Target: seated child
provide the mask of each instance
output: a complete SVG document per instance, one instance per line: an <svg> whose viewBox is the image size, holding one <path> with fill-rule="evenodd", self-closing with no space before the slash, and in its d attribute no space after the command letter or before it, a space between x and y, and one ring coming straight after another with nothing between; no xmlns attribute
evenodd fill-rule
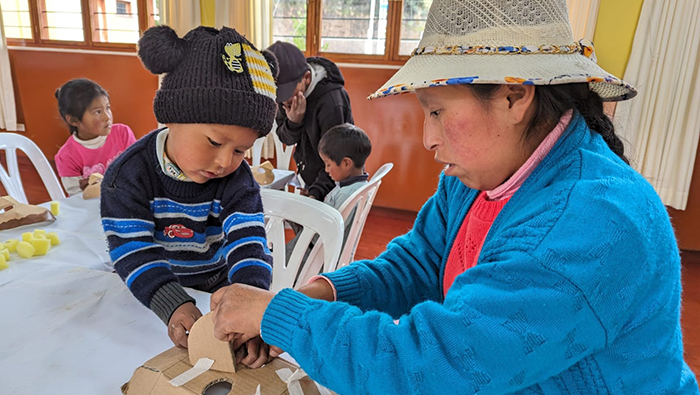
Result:
<svg viewBox="0 0 700 395"><path fill-rule="evenodd" d="M81 192L86 187L89 176L94 173L104 174L106 169L118 155L136 141L133 131L126 125L120 124L112 124L112 115L109 96L105 90L96 83L88 79L81 78L72 80L66 83L55 92L61 117L68 125L71 135L55 156L56 168L68 195L74 195Z"/></svg>
<svg viewBox="0 0 700 395"><path fill-rule="evenodd" d="M154 100L154 112L157 120L166 126L143 137L111 165L102 183L101 196L102 221L115 269L138 300L151 310L167 325L170 338L178 346L187 347L187 332L202 314L183 287L211 292L233 283L242 283L268 290L271 281L272 257L267 246L260 190L244 158L245 151L253 146L255 140L270 131L276 111L274 79L267 58L235 30L225 27L220 30L200 26L181 38L167 25L148 29L140 39L138 54L145 67L154 74L166 73ZM248 359L253 354L249 344Z"/></svg>
<svg viewBox="0 0 700 395"><path fill-rule="evenodd" d="M371 141L365 132L361 128L348 123L331 127L320 139L318 152L325 165L325 170L335 182L336 186L324 198L323 202L339 210L344 202L359 189L366 185L369 175L364 170L365 162L371 152ZM354 209L346 220L343 241L344 245L349 233L354 217ZM287 260L289 260L291 253L297 241L297 236L287 244L286 250ZM308 257L309 249L304 259Z"/></svg>

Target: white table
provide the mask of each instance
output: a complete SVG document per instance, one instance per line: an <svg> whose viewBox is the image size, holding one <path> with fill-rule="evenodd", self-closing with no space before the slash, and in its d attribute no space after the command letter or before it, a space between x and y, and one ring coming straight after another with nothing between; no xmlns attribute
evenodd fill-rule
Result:
<svg viewBox="0 0 700 395"><path fill-rule="evenodd" d="M135 369L148 360L173 346L167 334L167 328L152 312L138 302L117 274L107 271L105 263L109 261L99 216L99 199L85 201L78 195L61 201L61 212L55 222L32 225L0 232L0 240L20 238L22 233L38 228L57 232L63 243L50 249L47 255L24 259L13 253L9 268L0 272L0 390L1 395L17 395L46 393L71 395L120 394L120 386L130 379ZM205 314L209 311L210 294L187 288L188 293L196 299L198 308Z"/></svg>
<svg viewBox="0 0 700 395"><path fill-rule="evenodd" d="M55 221L28 225L7 230L0 231L0 241L11 239L21 239L21 234L25 232L31 232L35 229L43 229L47 232L56 232L61 240L61 244L50 250L45 256L23 259L14 253L9 263L11 267L15 264L34 261L39 259L43 262L53 264L67 264L102 270L111 270L111 262L105 237L101 225L99 204L101 199L94 199L84 200L81 195L76 195L69 198L59 200L60 204L60 211ZM49 209L49 202L39 205ZM4 277L0 276L1 285Z"/></svg>
<svg viewBox="0 0 700 395"><path fill-rule="evenodd" d="M260 187L265 188L279 190L284 190L286 185L294 178L295 172L290 170L273 169L274 179L271 183Z"/></svg>
<svg viewBox="0 0 700 395"><path fill-rule="evenodd" d="M30 260L0 273L0 279L10 277L0 287L0 315L4 324L0 336L0 395L46 393L71 395L86 394L119 394L121 385L130 379L135 369L151 358L172 346L164 324L150 311L139 303L116 274L77 266L53 264ZM210 294L188 289L189 293L197 300L197 305L204 314L209 311Z"/></svg>

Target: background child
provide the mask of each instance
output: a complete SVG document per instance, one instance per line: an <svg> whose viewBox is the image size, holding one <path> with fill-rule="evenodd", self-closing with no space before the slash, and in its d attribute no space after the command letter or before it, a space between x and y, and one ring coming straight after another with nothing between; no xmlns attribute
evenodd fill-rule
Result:
<svg viewBox="0 0 700 395"><path fill-rule="evenodd" d="M337 185L326 196L323 202L338 210L349 197L359 189L367 184L369 174L364 171L364 165L371 152L371 141L365 132L360 128L354 125L346 123L329 129L320 140L318 146L318 152L325 165L324 169ZM350 231L354 216L354 209L345 222L345 228L343 240L343 246ZM297 236L288 243L286 250L287 260L289 260L292 251L297 241ZM318 237L316 235L312 245ZM304 259L308 257L309 250Z"/></svg>
<svg viewBox="0 0 700 395"><path fill-rule="evenodd" d="M266 289L270 286L272 258L267 246L259 187L243 157L256 139L270 132L276 110L274 78L265 57L233 29L198 27L180 39L170 27L160 26L147 30L139 41L139 56L147 69L153 73L167 73L154 99L154 115L166 128L154 131L140 140L111 166L102 184L102 220L115 268L136 298L149 308L167 325L170 338L178 346L187 347L187 332L202 314L183 286L211 292L232 283L240 283ZM256 368L267 361L267 352L259 351L260 344L253 341L243 362Z"/></svg>
<svg viewBox="0 0 700 395"><path fill-rule="evenodd" d="M334 186L333 181L324 170L324 164L318 154L318 145L321 138L331 127L345 123L353 123L352 111L348 94L344 87L344 79L340 70L332 61L321 57L305 58L302 52L292 44L278 41L268 48L277 58L279 65L277 100L279 107L277 115L277 133L281 141L288 145L296 144L294 156L298 171L304 184L303 194L321 201Z"/></svg>
<svg viewBox="0 0 700 395"><path fill-rule="evenodd" d="M66 83L54 93L58 103L59 113L70 129L71 136L55 155L56 166L64 187L69 195L75 195L86 187L89 176L94 173L104 174L106 169L118 155L136 141L133 131L126 125L120 124L112 124L112 115L109 96L105 90L96 83L88 79L81 78L72 80Z"/></svg>

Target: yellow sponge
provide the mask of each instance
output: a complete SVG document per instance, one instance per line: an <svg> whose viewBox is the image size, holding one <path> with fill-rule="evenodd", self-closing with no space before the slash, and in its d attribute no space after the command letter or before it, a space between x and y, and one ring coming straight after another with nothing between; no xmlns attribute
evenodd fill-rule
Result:
<svg viewBox="0 0 700 395"><path fill-rule="evenodd" d="M10 251L8 252L16 252L16 248L18 243L19 243L19 240L15 239L11 239L4 242L4 248L6 248Z"/></svg>
<svg viewBox="0 0 700 395"><path fill-rule="evenodd" d="M36 238L46 238L45 235L46 234L45 230L41 229L35 229L33 233L33 237Z"/></svg>
<svg viewBox="0 0 700 395"><path fill-rule="evenodd" d="M50 240L51 241L51 245L54 246L60 244L60 240L56 232L50 232L46 234L46 238Z"/></svg>
<svg viewBox="0 0 700 395"><path fill-rule="evenodd" d="M51 242L49 239L43 238L35 238L30 241L31 244L35 249L34 255L38 256L39 255L45 255L49 250L51 246Z"/></svg>
<svg viewBox="0 0 700 395"><path fill-rule="evenodd" d="M0 270L3 270L8 268L9 266L5 257L3 254L0 254Z"/></svg>
<svg viewBox="0 0 700 395"><path fill-rule="evenodd" d="M5 248L6 249L0 249L0 255L4 256L7 261L11 260L10 259L10 254L9 250Z"/></svg>
<svg viewBox="0 0 700 395"><path fill-rule="evenodd" d="M26 233L22 233L21 238L22 236L22 241L28 242L34 238L34 233L30 232L24 232Z"/></svg>
<svg viewBox="0 0 700 395"><path fill-rule="evenodd" d="M24 241L17 243L17 251L20 256L24 258L31 258L34 254L36 252L36 248L31 244L28 242Z"/></svg>
<svg viewBox="0 0 700 395"><path fill-rule="evenodd" d="M56 201L52 201L50 204L50 209L51 213L55 216L58 216L60 211L60 203Z"/></svg>

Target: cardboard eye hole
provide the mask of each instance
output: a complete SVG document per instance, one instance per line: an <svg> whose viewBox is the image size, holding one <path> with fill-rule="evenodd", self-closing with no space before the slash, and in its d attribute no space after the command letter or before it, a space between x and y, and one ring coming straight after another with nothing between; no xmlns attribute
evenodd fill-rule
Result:
<svg viewBox="0 0 700 395"><path fill-rule="evenodd" d="M209 384L205 389L202 395L225 395L229 394L232 388L232 383L226 380L218 380Z"/></svg>

